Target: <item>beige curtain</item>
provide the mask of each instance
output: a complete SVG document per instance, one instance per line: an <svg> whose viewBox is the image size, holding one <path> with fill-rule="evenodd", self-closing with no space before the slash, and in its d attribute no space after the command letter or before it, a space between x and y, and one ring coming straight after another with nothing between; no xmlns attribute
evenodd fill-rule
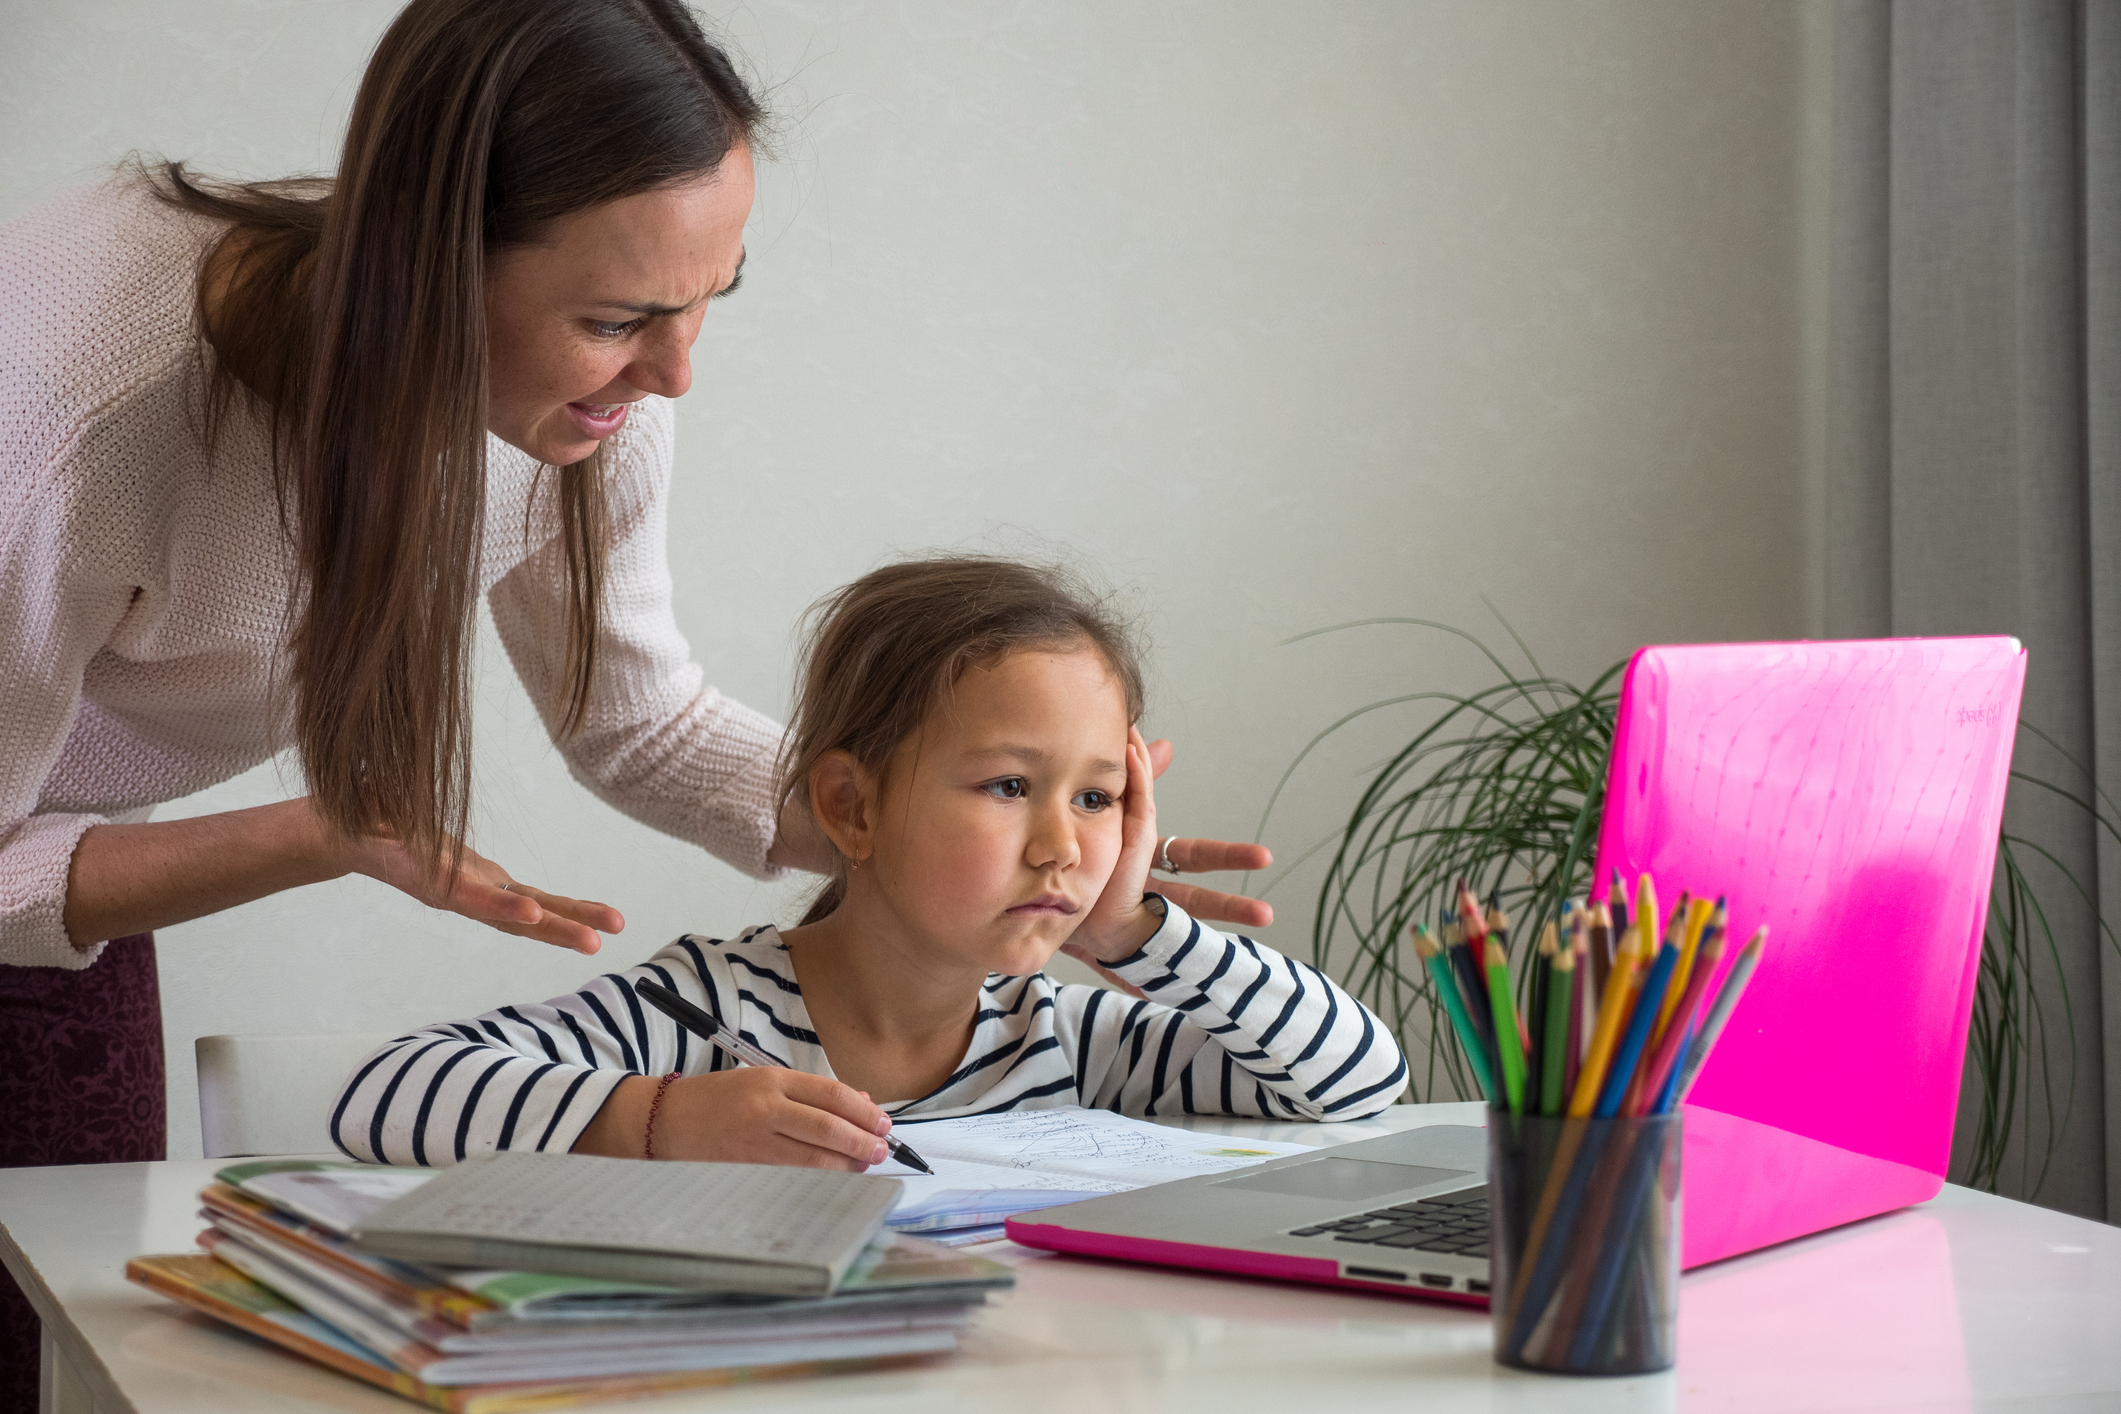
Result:
<svg viewBox="0 0 2121 1414"><path fill-rule="evenodd" d="M2107 793L2121 797L2121 0L1842 0L1835 22L1826 577L1827 630L1834 636L2014 633L2029 646L2025 718L2059 742L2059 752L2021 732L2015 764L2057 783L2090 788L2062 753L2088 764ZM2121 857L2077 809L2017 783L2005 828L2038 843L2091 888L2093 903L2079 900L2052 864L2029 871L2054 911L2055 952L2036 963L2029 1015L2040 1049L2021 1078L2021 1140L2001 1190L2094 1218L2121 1219L2121 951L2100 940L2093 906L2121 929ZM1972 1075L1961 1108L1961 1160L1975 1097Z"/></svg>

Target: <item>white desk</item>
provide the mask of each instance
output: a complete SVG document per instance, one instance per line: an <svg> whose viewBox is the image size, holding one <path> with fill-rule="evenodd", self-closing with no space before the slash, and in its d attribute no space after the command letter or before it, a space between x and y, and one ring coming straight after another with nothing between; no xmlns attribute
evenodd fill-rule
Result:
<svg viewBox="0 0 2121 1414"><path fill-rule="evenodd" d="M1486 1315L1404 1299L1102 1263L993 1243L978 1250L1014 1264L1021 1284L986 1311L959 1356L921 1369L738 1388L609 1408L644 1411L843 1411L847 1414L1101 1414L1106 1411L1176 1414L1622 1410L1747 1411L1892 1409L1907 1414L1990 1409L2023 1414L2121 1410L2121 1230L1958 1188L1929 1204L1704 1269L1685 1278L1678 1370L1657 1377L1593 1380L1519 1374L1492 1363ZM42 1313L60 1361L58 1411L155 1414L345 1411L402 1414L415 1406L235 1334L124 1281L123 1264L137 1254L192 1250L197 1194L218 1162L182 1162L0 1171L0 1255ZM1191 1127L1330 1144L1430 1122L1479 1122L1478 1105L1397 1107L1381 1120L1320 1127L1208 1120Z"/></svg>

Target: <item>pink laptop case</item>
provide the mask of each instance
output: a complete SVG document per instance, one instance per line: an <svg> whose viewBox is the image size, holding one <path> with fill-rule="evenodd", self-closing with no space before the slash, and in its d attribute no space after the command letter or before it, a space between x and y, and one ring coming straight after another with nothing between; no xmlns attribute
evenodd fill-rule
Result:
<svg viewBox="0 0 2121 1414"><path fill-rule="evenodd" d="M1727 896L1734 941L1770 926L1763 962L1688 1101L1685 1134L1684 1265L1690 1267L1924 1200L1939 1191L1946 1169L2026 661L2014 638L1645 647L1627 668L1598 852L1598 880L1652 873L1667 909L1682 889Z"/></svg>

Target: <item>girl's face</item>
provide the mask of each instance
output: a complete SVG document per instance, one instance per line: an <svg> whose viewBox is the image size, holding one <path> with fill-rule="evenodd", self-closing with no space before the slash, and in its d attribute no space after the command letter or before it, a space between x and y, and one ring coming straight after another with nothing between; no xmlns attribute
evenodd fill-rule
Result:
<svg viewBox="0 0 2121 1414"><path fill-rule="evenodd" d="M1099 653L1086 647L1068 651L1019 651L964 673L949 704L895 753L880 790L868 792L871 852L850 878L850 899L888 910L899 930L942 964L1023 976L1043 968L1102 893L1120 852L1130 724L1121 688Z"/></svg>
<svg viewBox="0 0 2121 1414"><path fill-rule="evenodd" d="M738 146L714 171L695 181L643 192L557 219L540 243L498 251L490 262L487 282L489 431L549 466L578 463L624 425L630 405L650 393L675 399L690 386L689 351L700 330L708 300L734 288L743 259L743 231L753 200L753 169L747 150Z"/></svg>

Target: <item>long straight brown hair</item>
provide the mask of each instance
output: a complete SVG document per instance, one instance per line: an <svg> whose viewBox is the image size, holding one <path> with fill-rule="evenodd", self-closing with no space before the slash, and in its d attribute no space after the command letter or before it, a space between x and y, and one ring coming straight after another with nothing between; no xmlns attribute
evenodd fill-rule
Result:
<svg viewBox="0 0 2121 1414"><path fill-rule="evenodd" d="M386 832L453 874L460 862L470 797L469 667L485 515L487 380L486 268L493 250L538 240L557 217L713 171L736 145L756 143L764 111L730 61L680 0L414 0L390 25L366 68L334 179L241 185L203 183L167 162L156 185L165 201L233 224L202 265L198 297L202 335L213 354L204 423L210 447L239 399L258 408L270 427L281 515L294 543L302 582L291 632L296 747L321 818L344 836ZM595 668L607 515L599 456L554 475L568 585L564 736L581 728Z"/></svg>

